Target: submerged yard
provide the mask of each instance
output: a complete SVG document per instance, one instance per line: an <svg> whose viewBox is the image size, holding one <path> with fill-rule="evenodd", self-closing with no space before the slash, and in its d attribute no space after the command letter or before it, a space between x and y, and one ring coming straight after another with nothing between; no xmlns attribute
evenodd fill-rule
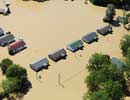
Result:
<svg viewBox="0 0 130 100"><path fill-rule="evenodd" d="M97 52L101 52L107 54L112 56L110 57L116 57L121 58L121 52L119 48L119 44L122 37L127 31L124 30L122 25L120 28L114 27L114 33L104 37L99 35L99 41L94 43L90 45L84 43L85 46L84 49L75 53L71 53L70 51L67 51L68 56L66 60L62 60L56 63L55 63L50 60L50 65L48 70L44 70L37 74L42 78L36 77L36 73L30 69L29 64L35 60L39 58L46 57L48 53L56 49L62 48L66 46L70 42L76 39L81 39L82 36L89 32L97 31L95 30L105 24L101 21L105 13L105 8L99 7L94 6L90 4L85 5L83 0L68 1L60 0L51 0L43 3L39 3L30 1L25 2L25 1L16 0L12 1L7 1L11 3L11 11L12 13L8 16L4 16L0 15L0 27L4 28L5 31L11 31L16 37L18 40L21 36L27 44L27 49L19 53L14 56L9 56L6 48L0 47L1 54L0 55L0 60L7 57L11 58L14 62L23 66L28 70L29 79L32 83L32 88L28 94L24 96L24 100L34 100L38 98L40 100L46 99L47 100L82 100L83 95L86 90L86 87L84 83L84 80L87 74L87 70L85 70L86 65L89 58L93 53ZM59 73L61 78L61 82L64 86L64 88L58 85L58 77ZM122 11L118 10L116 15L122 15Z"/></svg>

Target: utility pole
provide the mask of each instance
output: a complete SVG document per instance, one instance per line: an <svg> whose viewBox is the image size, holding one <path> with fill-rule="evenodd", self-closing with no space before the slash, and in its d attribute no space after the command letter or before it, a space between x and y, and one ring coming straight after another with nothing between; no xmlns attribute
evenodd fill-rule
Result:
<svg viewBox="0 0 130 100"><path fill-rule="evenodd" d="M59 72L58 77L58 83L63 89L64 87L63 83L62 85L61 82L61 77Z"/></svg>

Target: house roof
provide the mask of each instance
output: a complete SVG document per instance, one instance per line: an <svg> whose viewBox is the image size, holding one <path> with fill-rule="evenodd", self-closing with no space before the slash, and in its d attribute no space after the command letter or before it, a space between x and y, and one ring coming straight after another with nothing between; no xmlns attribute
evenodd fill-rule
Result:
<svg viewBox="0 0 130 100"><path fill-rule="evenodd" d="M0 30L0 36L4 35L4 31L1 27Z"/></svg>
<svg viewBox="0 0 130 100"><path fill-rule="evenodd" d="M59 60L62 56L66 56L66 52L64 48L63 48L56 50L49 54L48 53L49 58L52 58L50 59L57 61L55 60Z"/></svg>
<svg viewBox="0 0 130 100"><path fill-rule="evenodd" d="M4 44L12 42L15 38L12 34L6 34L0 37L0 44Z"/></svg>
<svg viewBox="0 0 130 100"><path fill-rule="evenodd" d="M115 57L112 57L111 59L111 63L117 65L118 68L120 68L125 65L124 62L119 59Z"/></svg>
<svg viewBox="0 0 130 100"><path fill-rule="evenodd" d="M69 44L67 45L74 49L77 49L78 47L83 45L83 42L80 40L77 40L73 41Z"/></svg>
<svg viewBox="0 0 130 100"><path fill-rule="evenodd" d="M111 32L112 32L112 27L110 25L106 25L108 26L105 26L101 28L97 29L97 32L102 35L105 35Z"/></svg>
<svg viewBox="0 0 130 100"><path fill-rule="evenodd" d="M24 41L20 40L18 41L17 41L13 43L12 43L7 47L10 49L16 49L20 47L21 46L27 45L26 44Z"/></svg>
<svg viewBox="0 0 130 100"><path fill-rule="evenodd" d="M30 66L33 70L37 72L41 70L41 68L42 70L44 66L45 68L46 64L47 66L49 62L47 58L42 58L40 59L39 59L35 61L31 64L30 65Z"/></svg>
<svg viewBox="0 0 130 100"><path fill-rule="evenodd" d="M89 33L83 36L82 39L84 41L88 43L89 43L98 38L98 34L97 36L96 32L92 32L90 33Z"/></svg>

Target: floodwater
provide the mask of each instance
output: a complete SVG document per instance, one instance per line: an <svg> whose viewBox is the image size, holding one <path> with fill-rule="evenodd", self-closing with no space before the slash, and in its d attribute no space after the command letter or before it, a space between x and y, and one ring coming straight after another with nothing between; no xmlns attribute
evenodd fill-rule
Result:
<svg viewBox="0 0 130 100"><path fill-rule="evenodd" d="M32 83L32 87L29 92L25 95L23 100L44 100L42 99L49 100L82 100L82 96L87 91L86 86L84 83L85 78L88 73L85 69L88 60L91 55L96 52L108 54L113 57L117 57L121 58L121 52L119 48L119 44L120 40L125 33L127 33L122 26L118 28L116 26L114 29L114 34L110 35L104 37L99 35L99 41L94 43L90 45L84 43L85 46L84 49L75 53L74 54L67 50L68 56L66 60L62 60L56 63L50 60L50 65L48 70L44 70L37 74L42 78L36 77L36 73L30 69L29 64L33 61L42 57L46 57L48 53L53 51L53 50L65 47L68 43L76 39L80 39L85 34L89 32L96 31L97 28L103 26L102 18L104 17L105 13L105 8L99 7L94 6L89 3L84 5L84 0L76 0L72 2L71 0L66 1L62 0L52 0L42 3L30 1L13 0L11 1L7 0L4 2L11 3L11 9L12 13L8 16L4 16L0 15L0 27L4 28L7 31L11 31L15 36L17 40L22 37L27 44L27 49L19 53L14 56L8 56L8 52L6 47L0 47L1 54L0 55L0 59L8 57L12 59L16 63L21 65L27 69L28 73L29 79ZM60 73L61 78L61 82L64 87L58 85L58 77ZM122 11L117 11L117 15L122 15Z"/></svg>

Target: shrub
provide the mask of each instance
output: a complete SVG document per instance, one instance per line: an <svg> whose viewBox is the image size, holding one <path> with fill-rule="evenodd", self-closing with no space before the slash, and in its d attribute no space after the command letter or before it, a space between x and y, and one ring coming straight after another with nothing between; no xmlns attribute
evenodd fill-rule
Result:
<svg viewBox="0 0 130 100"><path fill-rule="evenodd" d="M26 69L19 66L19 65L14 64L12 65L7 69L6 73L6 77L9 78L15 78L22 79L27 78L27 73Z"/></svg>
<svg viewBox="0 0 130 100"><path fill-rule="evenodd" d="M5 59L4 58L0 64L1 69L3 74L5 74L8 67L13 64L13 61L8 58Z"/></svg>
<svg viewBox="0 0 130 100"><path fill-rule="evenodd" d="M105 22L111 23L113 21L115 14L115 6L112 4L108 4L107 7L106 11L106 15L103 19L104 23Z"/></svg>
<svg viewBox="0 0 130 100"><path fill-rule="evenodd" d="M15 78L8 78L10 79L3 80L2 83L2 88L3 88L5 93L11 93L16 92L20 89L21 85L21 81L19 79Z"/></svg>
<svg viewBox="0 0 130 100"><path fill-rule="evenodd" d="M122 51L123 56L127 56L128 50L130 47L130 35L125 35L121 41L120 42L120 48Z"/></svg>

